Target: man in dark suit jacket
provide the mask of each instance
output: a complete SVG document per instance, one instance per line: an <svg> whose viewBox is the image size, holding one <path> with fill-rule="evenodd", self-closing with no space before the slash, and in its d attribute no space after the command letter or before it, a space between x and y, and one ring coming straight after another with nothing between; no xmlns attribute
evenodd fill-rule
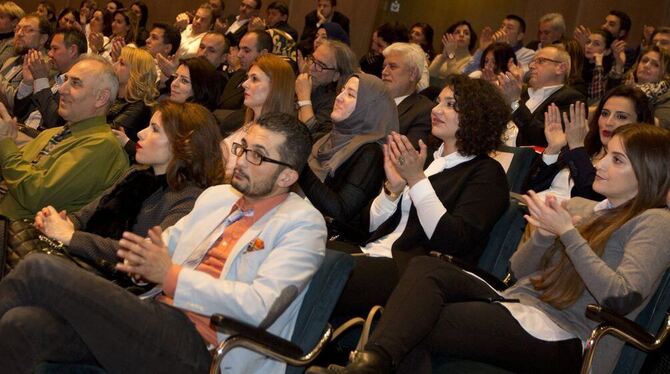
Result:
<svg viewBox="0 0 670 374"><path fill-rule="evenodd" d="M383 50L384 60L384 67L382 71L382 79L395 101L398 109L399 121L399 132L407 137L418 150L418 141L422 140L427 145L431 130L431 111L434 104L424 96L417 93L417 85L421 78L421 73L425 66L425 54L418 45L407 43L394 43Z"/></svg>
<svg viewBox="0 0 670 374"><path fill-rule="evenodd" d="M243 107L244 95L244 89L240 86L246 79L246 75L248 70L256 58L261 55L272 51L272 39L266 31L261 30L251 31L244 35L240 41L238 54L237 55L240 62L241 68L233 73L229 78L220 97L218 108L229 111L224 113L215 113L219 119L223 119L227 117L231 110L238 110Z"/></svg>
<svg viewBox="0 0 670 374"><path fill-rule="evenodd" d="M40 60L28 65L32 72L33 81L29 84L24 79L23 84L32 88L25 92L17 92L15 99L14 115L29 128L40 130L63 125L65 121L59 116L58 111L59 94L58 89L64 80L64 74L69 71L83 53L87 53L87 42L85 34L81 31L76 29L58 30L51 39L51 48L49 52L49 57L58 74L54 83L50 88L48 76L42 75L48 70L46 62ZM38 68L34 68L33 65L42 65Z"/></svg>
<svg viewBox="0 0 670 374"><path fill-rule="evenodd" d="M226 19L226 24L230 25L225 32L226 37L229 39L231 46L238 46L242 37L247 33L250 20L257 17L262 6L262 0L242 0L239 9L239 13L236 17L232 15Z"/></svg>
<svg viewBox="0 0 670 374"><path fill-rule="evenodd" d="M563 48L552 46L548 46L539 50L529 65L529 86L523 90L520 77L509 78L512 74L508 74L505 79L500 82L504 93L513 108L512 119L518 129L518 133L516 141L517 146L531 145L546 146L547 142L544 133L544 115L549 105L556 104L561 112L565 112L577 101L586 102L584 95L564 84L570 69L570 56Z"/></svg>
<svg viewBox="0 0 670 374"><path fill-rule="evenodd" d="M321 25L328 22L338 23L349 35L349 18L334 9L337 4L337 0L317 0L317 9L308 13L305 17L305 25L301 35L300 42L311 46L315 37L316 32Z"/></svg>

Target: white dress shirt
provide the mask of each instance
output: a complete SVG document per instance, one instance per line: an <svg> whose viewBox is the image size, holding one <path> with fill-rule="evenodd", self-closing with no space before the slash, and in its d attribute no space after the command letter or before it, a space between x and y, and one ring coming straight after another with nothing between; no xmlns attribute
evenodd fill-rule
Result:
<svg viewBox="0 0 670 374"><path fill-rule="evenodd" d="M410 208L413 203L416 208L418 217L421 225L427 237L431 238L440 219L447 211L439 199L428 178L424 178L410 188L406 185L401 197L401 220L393 232L361 248L362 252L370 256L392 258L392 245L402 234L407 224ZM370 232L374 231L394 213L397 207L397 202L392 200L382 191L375 199L372 204L370 214ZM424 174L429 177L447 169L452 168L464 162L472 160L476 156L463 156L456 151L446 156L441 156L444 148L444 143L434 154L434 161L425 169Z"/></svg>

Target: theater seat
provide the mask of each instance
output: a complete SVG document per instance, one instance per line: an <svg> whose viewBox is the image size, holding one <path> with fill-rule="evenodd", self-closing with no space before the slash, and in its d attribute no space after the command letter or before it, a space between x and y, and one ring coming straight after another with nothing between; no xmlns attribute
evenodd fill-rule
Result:
<svg viewBox="0 0 670 374"><path fill-rule="evenodd" d="M314 277L306 294L298 316L291 341L286 340L270 334L263 329L220 315L214 315L211 319L212 327L231 335L226 341L220 344L210 370L211 374L219 373L219 363L228 351L238 346L242 346L281 361L288 363L286 374L295 374L304 372L304 366L309 364L320 352L323 347L330 339L332 332L328 320L354 265L354 261L351 256L342 252L327 249L323 264Z"/></svg>

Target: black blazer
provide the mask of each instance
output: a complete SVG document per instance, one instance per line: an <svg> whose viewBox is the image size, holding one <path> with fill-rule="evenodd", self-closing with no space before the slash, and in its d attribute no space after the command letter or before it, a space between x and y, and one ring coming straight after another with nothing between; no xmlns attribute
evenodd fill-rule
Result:
<svg viewBox="0 0 670 374"><path fill-rule="evenodd" d="M519 129L516 144L518 146L534 145L546 147L547 143L544 133L544 115L550 104L555 103L561 112L567 112L570 105L578 101L586 102L586 97L571 87L564 86L555 92L539 105L532 114L525 105L529 98L527 88L524 89L521 95L520 106L512 114L512 120Z"/></svg>
<svg viewBox="0 0 670 374"><path fill-rule="evenodd" d="M581 197L592 200L599 201L605 198L593 190L592 186L595 179L596 171L584 147L579 147L571 150L566 146L560 150L557 162L550 165L545 164L541 157L537 157L533 163L524 188L524 192L531 189L537 192L547 190L551 185L556 175L563 169L567 167L570 171L570 176L574 183L571 193L571 197Z"/></svg>
<svg viewBox="0 0 670 374"><path fill-rule="evenodd" d="M240 85L246 80L247 72L241 69L231 74L223 89L223 91L219 99L219 109L224 109L235 110L243 108L244 94L244 90Z"/></svg>
<svg viewBox="0 0 670 374"><path fill-rule="evenodd" d="M107 113L107 122L114 128L124 127L123 128L126 134L131 140L135 142L138 140L137 133L148 126L152 114L151 112L151 108L145 105L143 101L131 102L118 98Z"/></svg>
<svg viewBox="0 0 670 374"><path fill-rule="evenodd" d="M249 22L247 22L233 33L226 31L225 35L229 40L231 46L237 47L242 37L246 34L248 30L248 26ZM226 20L228 25L232 25L236 19L236 15L230 15Z"/></svg>
<svg viewBox="0 0 670 374"><path fill-rule="evenodd" d="M436 174L428 178L439 199L444 205L447 211L441 218L431 238L427 237L419 220L415 205L411 206L407 224L402 234L393 244L392 249L393 257L402 273L413 256L424 255L431 251L437 251L455 256L476 266L477 262L487 243L491 229L506 210L509 203L509 190L504 170L498 162L485 155L480 155L471 160ZM400 198L395 213L390 217L371 234L366 243L372 242L392 232L401 220ZM427 167L432 161L432 154L426 162ZM365 218L369 224L369 209Z"/></svg>
<svg viewBox="0 0 670 374"><path fill-rule="evenodd" d="M413 93L407 97L399 104L397 108L399 116L399 130L400 134L406 135L414 146L418 148L418 143L419 139L423 140L424 144L428 144L428 138L431 132L431 112L434 105L431 101L424 96L417 93Z"/></svg>
<svg viewBox="0 0 670 374"><path fill-rule="evenodd" d="M28 117L33 111L38 110L42 117L40 127L44 129L61 126L65 124L65 122L58 113L59 93L52 93L50 88L46 88L38 92L32 94L22 99L16 99L15 101L14 114L21 123L25 123Z"/></svg>
<svg viewBox="0 0 670 374"><path fill-rule="evenodd" d="M306 196L310 201L324 216L332 218L328 224L329 234L340 234L343 240L358 242L365 238L365 229L360 229L369 225L360 223L361 216L366 207L380 192L384 178L383 161L383 152L381 146L376 143L367 143L354 152L336 171L332 176L328 175L322 183L309 167L305 168L301 174L299 184Z"/></svg>
<svg viewBox="0 0 670 374"><path fill-rule="evenodd" d="M305 16L305 25L301 35L300 41L308 40L310 47L314 39L316 33L318 29L316 25L317 25L318 19L316 10L313 10ZM349 23L349 18L337 11L334 11L331 22L338 23L344 30L348 35L350 34Z"/></svg>

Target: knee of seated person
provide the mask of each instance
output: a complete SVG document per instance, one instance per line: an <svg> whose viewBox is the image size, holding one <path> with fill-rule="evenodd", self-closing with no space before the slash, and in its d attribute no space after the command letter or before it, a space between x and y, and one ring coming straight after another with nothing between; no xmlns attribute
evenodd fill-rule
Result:
<svg viewBox="0 0 670 374"><path fill-rule="evenodd" d="M57 268L62 267L65 262L56 256L36 253L28 255L21 260L18 265L10 274L26 274L32 277L44 275L52 279Z"/></svg>
<svg viewBox="0 0 670 374"><path fill-rule="evenodd" d="M35 334L42 333L44 330L40 322L43 321L42 313L47 311L40 311L36 308L32 307L17 307L11 309L4 313L0 319L0 336L2 337L2 341L7 341L13 337L16 338L23 336L28 339L34 338Z"/></svg>
<svg viewBox="0 0 670 374"><path fill-rule="evenodd" d="M411 259L408 266L406 272L410 272L414 269L420 269L421 272L425 272L436 267L440 266L440 264L444 262L432 256L416 256Z"/></svg>

